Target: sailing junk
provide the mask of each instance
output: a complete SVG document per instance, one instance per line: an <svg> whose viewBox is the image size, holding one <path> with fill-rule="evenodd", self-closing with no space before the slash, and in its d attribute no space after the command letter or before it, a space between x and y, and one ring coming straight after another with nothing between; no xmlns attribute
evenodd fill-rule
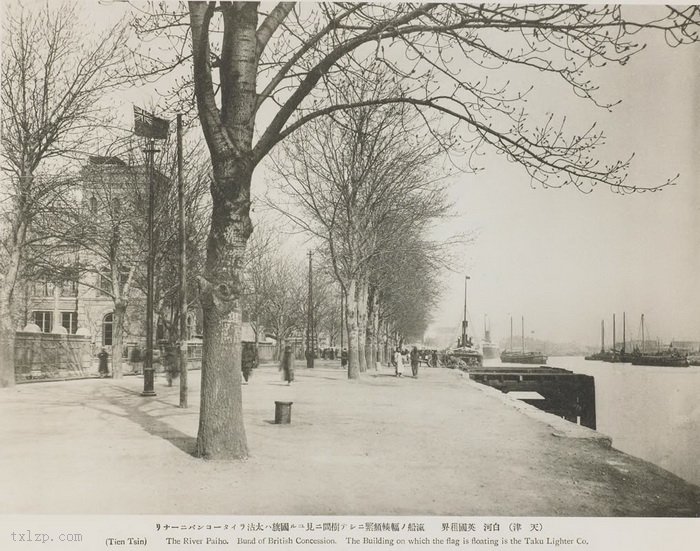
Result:
<svg viewBox="0 0 700 551"><path fill-rule="evenodd" d="M613 346L611 350L605 350L604 343L604 323L602 323L601 342L601 352L584 357L587 360L595 360L613 363L631 363L635 365L670 367L689 367L689 360L687 354L681 350L670 348L666 350L661 350L646 352L645 347L644 314L641 318L642 348L640 351L636 346L633 352L626 352L625 317L623 312L623 341L622 346L619 350L615 348L615 317L613 314Z"/></svg>
<svg viewBox="0 0 700 551"><path fill-rule="evenodd" d="M520 352L513 350L512 317L511 320L511 342L510 349L502 352L500 358L502 363L538 364L543 365L547 363L547 356L540 352L528 351L525 350L524 328L524 317L521 318L522 332L522 349Z"/></svg>
<svg viewBox="0 0 700 551"><path fill-rule="evenodd" d="M645 346L644 323L644 314L642 314L641 319L642 347L642 351L636 350L631 354L631 364L636 365L670 367L689 367L687 355L678 350L670 348L667 350L658 350L654 352L645 352Z"/></svg>

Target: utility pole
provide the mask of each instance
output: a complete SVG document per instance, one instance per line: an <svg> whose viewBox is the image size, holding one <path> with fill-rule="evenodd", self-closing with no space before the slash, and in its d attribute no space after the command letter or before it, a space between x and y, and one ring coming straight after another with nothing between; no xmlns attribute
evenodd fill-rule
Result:
<svg viewBox="0 0 700 551"><path fill-rule="evenodd" d="M179 324L179 353L180 391L180 408L188 408L187 365L187 291L186 284L187 280L186 261L186 226L184 200L183 152L182 135L182 115L178 113L176 126L177 134L177 165L178 187L179 247L179 309L180 313Z"/></svg>
<svg viewBox="0 0 700 551"><path fill-rule="evenodd" d="M307 325L306 340L306 356L307 368L314 368L314 359L313 312L313 294L312 271L312 252L308 251L309 261L308 292Z"/></svg>
<svg viewBox="0 0 700 551"><path fill-rule="evenodd" d="M341 287L340 308L340 354L341 366L344 366L342 359L344 344L344 303L343 290Z"/></svg>
<svg viewBox="0 0 700 551"><path fill-rule="evenodd" d="M153 350L153 343L154 339L153 330L154 259L154 162L154 154L159 150L155 150L155 142L152 138L147 141L147 146L144 152L146 156L148 180L148 208L147 231L148 250L147 265L147 294L146 317L146 351L145 364L143 369L144 381L142 396L155 396L154 383Z"/></svg>

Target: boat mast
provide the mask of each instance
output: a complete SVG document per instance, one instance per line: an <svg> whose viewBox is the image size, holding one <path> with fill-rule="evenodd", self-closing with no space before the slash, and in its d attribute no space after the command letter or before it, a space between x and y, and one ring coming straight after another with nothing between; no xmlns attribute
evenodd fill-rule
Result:
<svg viewBox="0 0 700 551"><path fill-rule="evenodd" d="M612 330L613 337L612 348L613 352L615 351L616 343L616 325L615 314L613 314L613 332Z"/></svg>
<svg viewBox="0 0 700 551"><path fill-rule="evenodd" d="M464 314L462 324L462 331L461 346L466 347L467 345L467 328L468 324L467 319L467 282L470 278L467 274L465 277L465 283L464 306Z"/></svg>
<svg viewBox="0 0 700 551"><path fill-rule="evenodd" d="M601 352L602 354L605 350L604 343L604 320L601 320Z"/></svg>
<svg viewBox="0 0 700 551"><path fill-rule="evenodd" d="M645 351L645 344L644 325L644 314L642 314L641 317L641 325L642 345L642 353L646 352Z"/></svg>
<svg viewBox="0 0 700 551"><path fill-rule="evenodd" d="M513 320L511 315L510 322L510 350L513 351Z"/></svg>
<svg viewBox="0 0 700 551"><path fill-rule="evenodd" d="M524 331L524 316L521 316L521 321L522 341L522 351L524 354L525 350Z"/></svg>

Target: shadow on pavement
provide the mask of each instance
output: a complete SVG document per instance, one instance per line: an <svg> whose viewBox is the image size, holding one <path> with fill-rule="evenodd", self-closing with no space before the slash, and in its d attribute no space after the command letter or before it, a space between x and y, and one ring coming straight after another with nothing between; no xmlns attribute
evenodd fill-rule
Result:
<svg viewBox="0 0 700 551"><path fill-rule="evenodd" d="M103 396L104 401L111 406L121 409L124 413L117 413L112 409L102 408L93 403L85 405L104 414L124 418L138 425L149 434L159 437L168 442L188 455L195 456L196 446L196 438L189 435L173 427L161 419L164 415L159 415L143 411L143 406L157 402L165 405L175 410L176 406L164 401L151 399L137 403L133 403L115 396ZM140 392L113 385L112 389L119 391L126 395L141 398Z"/></svg>

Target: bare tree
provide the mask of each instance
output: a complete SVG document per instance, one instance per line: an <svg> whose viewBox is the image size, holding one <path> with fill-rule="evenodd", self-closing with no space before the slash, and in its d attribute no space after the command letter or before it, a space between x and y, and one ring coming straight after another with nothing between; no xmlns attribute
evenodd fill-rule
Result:
<svg viewBox="0 0 700 551"><path fill-rule="evenodd" d="M420 116L432 110L454 122L447 130L463 131L462 144L472 152L488 145L526 170L533 180L548 185L607 185L623 191L636 189L625 183L626 160L603 165L591 154L603 138L593 128L567 135L560 120L531 121L523 99L528 92L512 80L495 85L485 75L506 64L563 80L579 96L595 101L596 88L588 70L607 63L624 63L644 46L633 41L643 27L661 31L672 45L697 41L699 7L672 8L660 16L650 11L647 20L635 19L640 12L617 6L549 5L376 4L276 4L260 17L258 2L189 2L188 18L161 4L137 23L140 31L191 39L191 51L181 43L172 49L173 59L159 58L150 75L175 68L191 59L198 116L211 154L214 178L212 223L208 241L206 269L201 279L205 335L198 454L211 458L244 457L248 453L242 415L239 369L230 369L230 354L239 365L241 273L246 243L251 232L250 189L254 171L275 145L318 117L368 104L410 104ZM352 85L358 66L391 71L400 92L381 98L348 103L338 100L337 90Z"/></svg>
<svg viewBox="0 0 700 551"><path fill-rule="evenodd" d="M402 247L407 236L426 230L427 222L445 215L448 207L437 170L431 166L443 151L433 138L420 136L417 120L401 105L379 106L368 105L311 122L294 134L281 148L282 160L275 165L285 192L292 195L292 210L278 201L267 201L271 206L283 212L302 228L321 240L347 301L348 377L355 378L376 360L376 333L373 329L376 302L379 297L371 291L371 273L393 270L393 253ZM383 92L376 83L371 93Z"/></svg>
<svg viewBox="0 0 700 551"><path fill-rule="evenodd" d="M4 221L0 267L0 386L14 385L14 328L11 322L13 293L22 265L26 243L35 216L52 192L37 175L43 161L81 150L97 123L101 96L120 80L113 74L122 64L125 53L126 27L118 25L90 42L86 41L84 30L80 25L75 4L56 5L45 3L39 10L34 12L20 6L15 10L6 6L3 11L2 66L0 89L0 103L2 110L1 152L4 190L3 207Z"/></svg>
<svg viewBox="0 0 700 551"><path fill-rule="evenodd" d="M377 334L383 333L384 343L384 356L386 357L390 347L402 345L404 339L420 339L430 323L432 312L437 303L441 286L439 274L449 268L450 255L449 246L429 241L417 234L404 236L402 245L396 248L392 257L391 270L373 271L374 292L377 296L375 326Z"/></svg>
<svg viewBox="0 0 700 551"><path fill-rule="evenodd" d="M338 284L331 270L324 266L324 257L318 254L313 263L313 288L312 305L313 317L312 334L317 338L322 332L328 336L331 346L335 346L335 342L339 334L340 305L339 301L340 291ZM308 320L308 299L303 305L303 317Z"/></svg>
<svg viewBox="0 0 700 551"><path fill-rule="evenodd" d="M267 224L261 221L256 227L250 238L246 252L245 261L244 279L245 289L242 300L243 304L243 310L247 313L249 321L254 333L255 343L255 357L258 358L258 343L264 334L266 311L266 306L268 299L267 294L270 289L269 275L272 271L279 244L273 231Z"/></svg>
<svg viewBox="0 0 700 551"><path fill-rule="evenodd" d="M266 272L262 291L264 299L262 306L263 322L267 331L276 339L280 359L287 340L292 334L301 330L305 325L304 306L306 283L306 273L301 264L283 255L277 255L272 264L270 270Z"/></svg>

